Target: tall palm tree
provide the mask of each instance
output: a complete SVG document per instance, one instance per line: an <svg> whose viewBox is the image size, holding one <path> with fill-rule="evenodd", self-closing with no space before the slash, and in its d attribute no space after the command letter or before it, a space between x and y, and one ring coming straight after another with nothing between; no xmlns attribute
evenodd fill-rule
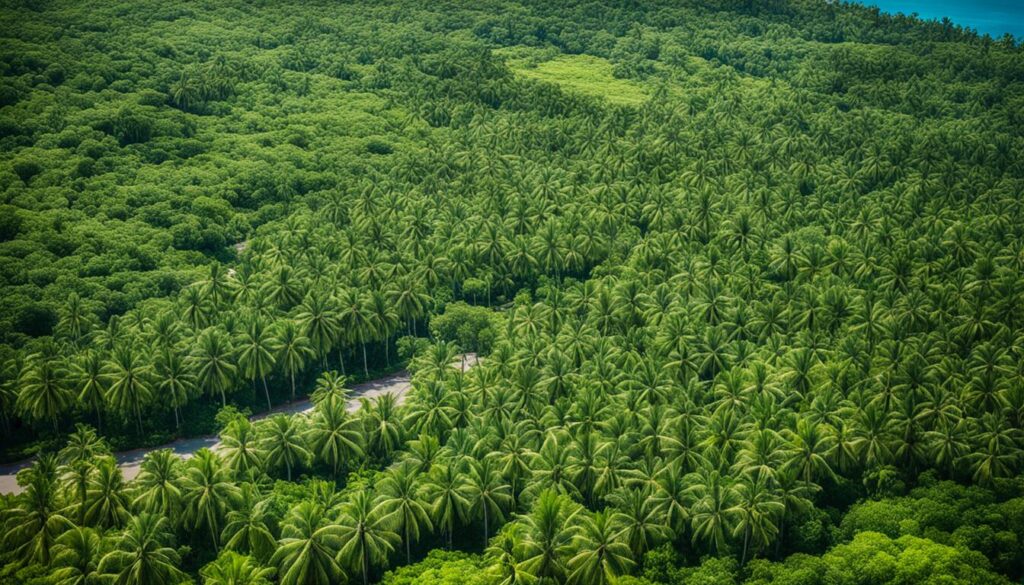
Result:
<svg viewBox="0 0 1024 585"><path fill-rule="evenodd" d="M265 561L270 558L276 547L276 542L268 524L271 520L268 511L271 501L266 498L262 498L258 488L254 484L246 483L240 486L240 494L237 506L228 512L225 525L221 535L226 550L252 555L258 560Z"/></svg>
<svg viewBox="0 0 1024 585"><path fill-rule="evenodd" d="M109 576L109 580L116 585L174 585L183 581L188 577L178 568L181 562L180 556L174 547L174 538L167 518L153 514L143 513L132 518L124 532L115 542L114 549L104 555L99 566L99 572Z"/></svg>
<svg viewBox="0 0 1024 585"><path fill-rule="evenodd" d="M296 318L303 329L303 334L309 339L315 355L321 360L326 368L326 358L340 332L341 323L335 300L327 293L318 289L313 289L306 296L303 302L297 308Z"/></svg>
<svg viewBox="0 0 1024 585"><path fill-rule="evenodd" d="M691 502L691 514L694 545L703 541L712 553L717 554L727 549L727 538L733 531L738 520L738 512L735 507L739 499L738 495L733 486L715 468L692 475L689 491Z"/></svg>
<svg viewBox="0 0 1024 585"><path fill-rule="evenodd" d="M244 324L243 329L236 338L234 345L237 355L237 361L240 374L254 384L258 378L262 383L269 412L272 408L268 385L266 379L272 373L277 361L277 357L282 349L281 344L274 331L260 315L252 315Z"/></svg>
<svg viewBox="0 0 1024 585"><path fill-rule="evenodd" d="M74 432L69 435L67 445L58 453L58 459L62 465L63 473L61 480L70 486L69 491L73 491L74 505L77 510L77 521L79 525L85 525L86 505L89 483L95 471L95 466L98 457L111 454L109 448L91 427L81 424L77 424Z"/></svg>
<svg viewBox="0 0 1024 585"><path fill-rule="evenodd" d="M434 525L440 529L443 541L447 547L451 549L456 522L462 523L466 521L469 504L469 499L467 495L467 479L454 463L438 463L431 468L424 490L424 496L431 504Z"/></svg>
<svg viewBox="0 0 1024 585"><path fill-rule="evenodd" d="M179 483L181 472L181 460L171 449L159 449L146 454L140 466L140 472L132 485L132 509L137 512L146 512L172 518L176 518L180 511L182 502L182 493Z"/></svg>
<svg viewBox="0 0 1024 585"><path fill-rule="evenodd" d="M365 398L361 398L360 415L362 419L368 440L369 452L384 458L389 458L393 452L399 448L405 435L405 431L397 401L397 397L391 392L378 397L375 401L371 402Z"/></svg>
<svg viewBox="0 0 1024 585"><path fill-rule="evenodd" d="M222 399L222 406L226 406L226 392L231 389L237 367L232 356L233 351L229 336L219 328L212 327L204 330L200 333L188 358L194 370L198 386L210 394L219 394Z"/></svg>
<svg viewBox="0 0 1024 585"><path fill-rule="evenodd" d="M496 460L492 457L485 457L479 460L473 459L468 460L467 479L465 489L465 494L468 501L468 516L482 518L484 531L483 538L484 543L489 541L491 523L500 524L505 522L505 511L509 509L512 503L511 486L505 478L500 474Z"/></svg>
<svg viewBox="0 0 1024 585"><path fill-rule="evenodd" d="M662 516L656 502L652 497L649 488L638 489L634 488L622 490L611 495L609 499L615 506L615 517L620 527L620 535L631 551L633 558L642 558L644 553L662 542L670 540L673 535Z"/></svg>
<svg viewBox="0 0 1024 585"><path fill-rule="evenodd" d="M38 353L27 356L19 380L20 386L16 406L18 411L32 420L51 422L54 432L59 432L58 423L59 416L69 408L74 397L74 392L66 385L66 370L57 358L53 356L49 349L42 353Z"/></svg>
<svg viewBox="0 0 1024 585"><path fill-rule="evenodd" d="M365 378L369 378L367 362L366 343L376 335L378 327L366 297L358 290L353 288L347 288L340 291L337 296L340 309L341 328L352 339L362 346L362 352Z"/></svg>
<svg viewBox="0 0 1024 585"><path fill-rule="evenodd" d="M165 349L159 353L155 363L155 371L157 382L157 388L169 401L174 410L175 420L175 426L180 428L180 409L192 399L195 386L195 378L187 366L186 362L178 352L171 349Z"/></svg>
<svg viewBox="0 0 1024 585"><path fill-rule="evenodd" d="M279 467L285 467L287 480L292 481L292 469L306 463L311 457L303 429L304 416L300 415L294 416L279 414L259 423L260 442L268 466Z"/></svg>
<svg viewBox="0 0 1024 585"><path fill-rule="evenodd" d="M291 398L294 402L296 394L295 375L305 368L307 361L315 355L309 338L302 334L297 324L290 320L285 320L279 330L278 337L279 356L278 361L282 366L291 383Z"/></svg>
<svg viewBox="0 0 1024 585"><path fill-rule="evenodd" d="M91 408L95 415L97 428L102 431L102 412L106 405L107 371L105 367L103 356L98 352L93 350L87 350L73 364L71 374L78 389L78 402Z"/></svg>
<svg viewBox="0 0 1024 585"><path fill-rule="evenodd" d="M331 396L318 402L314 408L308 433L310 448L316 458L325 462L330 466L333 476L337 479L341 471L354 459L364 457L364 439L360 422L348 414L344 400Z"/></svg>
<svg viewBox="0 0 1024 585"><path fill-rule="evenodd" d="M103 529L120 527L129 519L128 507L129 501L121 471L113 457L101 457L96 466L95 472L90 479L85 502L85 521L91 525Z"/></svg>
<svg viewBox="0 0 1024 585"><path fill-rule="evenodd" d="M262 446L262 440L255 426L245 416L237 416L230 421L220 433L220 453L225 463L236 479L241 480L252 477L255 473L260 473L263 467L264 454Z"/></svg>
<svg viewBox="0 0 1024 585"><path fill-rule="evenodd" d="M411 564L411 544L420 539L421 532L433 530L428 506L421 496L423 487L416 465L408 461L404 461L389 470L378 485L381 496L381 504L395 522L395 529L400 535L405 547L406 563Z"/></svg>
<svg viewBox="0 0 1024 585"><path fill-rule="evenodd" d="M336 557L341 547L341 526L331 522L321 507L310 501L303 501L291 509L281 523L281 537L270 563L278 568L278 578L280 585L328 585L346 581L346 576Z"/></svg>
<svg viewBox="0 0 1024 585"><path fill-rule="evenodd" d="M564 578L567 568L566 564L572 549L572 531L570 527L581 508L572 502L568 497L547 489L538 495L529 514L522 517L523 524L526 536L523 543L521 567L524 572L541 581L560 581Z"/></svg>
<svg viewBox="0 0 1024 585"><path fill-rule="evenodd" d="M629 573L634 565L629 546L624 538L625 532L616 520L615 514L608 511L599 511L592 514L581 514L577 516L577 525L572 544L575 554L567 560L569 572L567 582L571 584L611 585L618 576Z"/></svg>
<svg viewBox="0 0 1024 585"><path fill-rule="evenodd" d="M240 489L232 481L230 471L216 454L204 448L196 452L193 457L186 463L184 473L180 481L183 507L182 521L195 535L205 530L215 550L219 550L221 528L225 516L237 503L240 496Z"/></svg>
<svg viewBox="0 0 1024 585"><path fill-rule="evenodd" d="M99 574L98 570L103 550L103 544L100 533L91 528L79 526L69 529L58 537L52 552L53 556L51 566L55 568L52 575L57 585L88 585L95 582Z"/></svg>
<svg viewBox="0 0 1024 585"><path fill-rule="evenodd" d="M125 343L114 348L108 366L108 373L112 382L107 392L108 401L121 412L135 416L138 434L142 434L142 407L152 402L152 389L150 377L151 367L146 358L132 343Z"/></svg>
<svg viewBox="0 0 1024 585"><path fill-rule="evenodd" d="M386 563L389 554L393 552L400 539L392 529L396 519L387 513L387 509L381 498L376 497L367 489L356 491L349 501L342 504L338 534L341 545L338 554L339 561L360 571L364 585L369 585L369 574L373 563Z"/></svg>
<svg viewBox="0 0 1024 585"><path fill-rule="evenodd" d="M59 496L59 486L56 475L57 463L55 457L44 455L35 461L32 466L18 473L17 483L24 490L14 498L14 506L8 509L3 527L4 531L2 542L14 553L16 558L24 561L45 564L49 563L51 556L51 550L58 537L71 526L71 522L62 514L63 506Z"/></svg>
<svg viewBox="0 0 1024 585"><path fill-rule="evenodd" d="M751 545L754 547L755 553L767 547L779 532L776 522L785 512L785 506L775 491L769 488L766 476L759 474L752 474L743 478L736 484L737 502L733 508L738 519L733 530L733 536L742 538L743 545L741 557L741 566L746 563Z"/></svg>

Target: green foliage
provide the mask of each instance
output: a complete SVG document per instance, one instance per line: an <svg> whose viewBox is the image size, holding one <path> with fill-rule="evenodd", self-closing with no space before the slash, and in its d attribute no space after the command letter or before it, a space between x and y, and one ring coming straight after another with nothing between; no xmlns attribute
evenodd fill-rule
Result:
<svg viewBox="0 0 1024 585"><path fill-rule="evenodd" d="M844 2L482 2L437 6L409 0L372 4L141 2L15 2L0 9L0 422L6 455L43 453L18 476L20 494L1 501L3 582L173 583L194 579L298 584L371 581L462 583L998 583L1024 575L1022 322L1024 90L1020 47L939 22L927 23ZM217 430L222 443L182 461L168 449L117 465L96 437L118 449ZM352 402L345 386L407 364L412 380ZM288 411L249 421L286 400ZM298 400L312 389L312 413Z"/></svg>

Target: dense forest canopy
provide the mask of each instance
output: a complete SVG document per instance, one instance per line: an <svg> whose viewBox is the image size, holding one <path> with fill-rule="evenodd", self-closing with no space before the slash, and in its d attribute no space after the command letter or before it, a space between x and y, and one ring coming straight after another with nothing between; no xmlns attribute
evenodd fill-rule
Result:
<svg viewBox="0 0 1024 585"><path fill-rule="evenodd" d="M28 462L0 503L0 582L21 584L396 584L1007 583L1024 578L1024 57L1013 37L992 39L946 21L925 22L853 4L812 0L509 2L84 2L30 0L0 2L0 458ZM130 475L113 452L211 433L220 441L185 457L155 448ZM355 401L351 386L405 369L412 373L409 393Z"/></svg>

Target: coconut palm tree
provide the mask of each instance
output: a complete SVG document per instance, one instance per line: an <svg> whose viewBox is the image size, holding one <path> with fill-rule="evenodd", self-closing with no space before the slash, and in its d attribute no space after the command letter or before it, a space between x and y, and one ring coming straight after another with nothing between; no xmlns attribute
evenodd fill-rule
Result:
<svg viewBox="0 0 1024 585"><path fill-rule="evenodd" d="M113 457L107 456L99 459L88 485L85 502L85 521L92 526L104 529L122 527L129 518L128 507L129 501L121 471Z"/></svg>
<svg viewBox="0 0 1024 585"><path fill-rule="evenodd" d="M221 445L219 451L221 457L236 479L241 480L262 472L264 457L262 438L258 433L256 427L245 416L237 416L226 425L219 435Z"/></svg>
<svg viewBox="0 0 1024 585"><path fill-rule="evenodd" d="M332 522L323 509L311 501L303 501L291 509L281 523L281 537L276 551L269 563L278 568L278 580L281 585L327 585L346 581L346 574L336 559L342 543L341 536L342 529L340 525Z"/></svg>
<svg viewBox="0 0 1024 585"><path fill-rule="evenodd" d="M404 461L390 469L378 485L381 496L381 504L386 512L394 518L396 532L400 534L405 547L406 563L411 564L411 543L418 541L423 531L429 531L433 528L429 506L422 498L423 487L418 469L413 462Z"/></svg>
<svg viewBox="0 0 1024 585"><path fill-rule="evenodd" d="M99 574L98 569L103 550L103 544L101 536L98 532L91 528L79 526L69 529L58 537L53 548L51 566L54 567L53 576L57 585L88 585L95 582Z"/></svg>
<svg viewBox="0 0 1024 585"><path fill-rule="evenodd" d="M58 359L53 356L53 348L27 356L19 378L20 390L18 394L16 406L18 412L30 419L40 421L48 421L52 424L54 432L59 432L58 419L70 406L75 394L66 383L66 370Z"/></svg>
<svg viewBox="0 0 1024 585"><path fill-rule="evenodd" d="M238 367L240 374L254 384L257 379L261 381L265 394L268 412L272 407L267 379L272 372L282 349L281 343L274 331L260 315L252 315L244 324L243 328L234 341Z"/></svg>
<svg viewBox="0 0 1024 585"><path fill-rule="evenodd" d="M179 353L171 349L165 349L159 353L154 365L157 383L157 388L161 395L167 398L174 410L176 427L180 427L180 409L187 404L189 400L193 398L196 386L195 377L187 366L186 362Z"/></svg>
<svg viewBox="0 0 1024 585"><path fill-rule="evenodd" d="M258 432L260 436L260 446L265 455L265 459L268 466L285 468L287 481L291 481L293 468L304 465L311 457L303 427L304 416L300 415L294 416L279 414L258 423Z"/></svg>
<svg viewBox="0 0 1024 585"><path fill-rule="evenodd" d="M115 540L114 549L104 555L99 565L99 572L104 574L114 585L174 585L186 579L186 575L178 568L181 562L180 556L174 547L174 538L167 518L149 513L143 513L130 519L126 530Z"/></svg>
<svg viewBox="0 0 1024 585"><path fill-rule="evenodd" d="M567 571L567 561L571 556L573 533L570 528L581 508L566 497L548 489L540 493L534 503L531 512L522 518L525 535L521 551L521 570L535 579L557 581L564 579Z"/></svg>
<svg viewBox="0 0 1024 585"><path fill-rule="evenodd" d="M230 471L216 454L203 447L186 464L180 482L183 508L181 517L183 522L193 534L200 534L205 530L215 550L219 550L221 530L225 516L237 503L241 495L238 487L231 479Z"/></svg>
<svg viewBox="0 0 1024 585"><path fill-rule="evenodd" d="M78 402L91 408L95 415L97 429L102 430L102 412L106 405L107 373L103 357L99 352L92 350L86 350L77 360L73 362L71 376L75 383L78 390Z"/></svg>
<svg viewBox="0 0 1024 585"><path fill-rule="evenodd" d="M219 393L222 400L222 406L226 406L226 393L231 389L237 369L229 336L222 329L211 327L202 331L197 338L188 359L195 372L197 385L209 394L215 395Z"/></svg>
<svg viewBox="0 0 1024 585"><path fill-rule="evenodd" d="M432 466L424 487L424 496L431 504L434 525L440 529L443 542L450 550L452 543L456 522L461 524L466 521L469 504L467 481L465 476L457 466L451 463L440 463Z"/></svg>
<svg viewBox="0 0 1024 585"><path fill-rule="evenodd" d="M368 585L372 565L386 563L389 554L393 552L400 540L398 536L392 529L396 519L388 514L387 506L369 490L363 489L354 493L349 501L342 504L338 527L338 536L340 543L338 558L342 564L350 566L361 573L364 585Z"/></svg>
<svg viewBox="0 0 1024 585"><path fill-rule="evenodd" d="M133 483L131 491L132 495L131 508L138 513L146 512L173 518L181 511L182 493L179 483L181 472L181 459L169 449L160 449L146 453L140 466L140 473Z"/></svg>
<svg viewBox="0 0 1024 585"><path fill-rule="evenodd" d="M485 457L481 459L469 459L467 467L465 493L468 503L468 515L472 518L481 518L483 522L483 542L487 543L491 535L490 527L502 524L505 520L505 513L512 506L511 486L505 478L500 474L498 463L494 457Z"/></svg>
<svg viewBox="0 0 1024 585"><path fill-rule="evenodd" d="M365 443L360 422L347 412L345 401L333 395L316 403L311 419L308 433L309 445L315 459L321 460L331 468L333 477L337 480L342 470L352 461L365 455L363 447Z"/></svg>
<svg viewBox="0 0 1024 585"><path fill-rule="evenodd" d="M55 456L44 455L35 461L32 466L18 473L17 482L23 491L14 498L14 505L7 511L4 526L3 541L8 550L14 553L15 558L28 562L47 564L51 558L51 551L58 537L73 524L63 514L63 506L59 496L59 486L56 475L57 463Z"/></svg>
<svg viewBox="0 0 1024 585"><path fill-rule="evenodd" d="M608 511L599 511L592 514L581 514L577 516L576 532L572 542L572 547L575 552L567 561L568 575L567 583L574 584L610 585L621 575L628 574L634 566L629 545L625 540L625 532L616 520L615 514Z"/></svg>
<svg viewBox="0 0 1024 585"><path fill-rule="evenodd" d="M312 358L315 354L309 339L306 335L301 334L299 326L290 320L284 320L277 337L279 350L278 362L283 367L285 374L289 376L291 384L291 400L295 400L296 394L295 375L304 369L308 360Z"/></svg>
<svg viewBox="0 0 1024 585"><path fill-rule="evenodd" d="M226 550L252 555L258 560L267 561L275 551L277 544L268 524L271 520L268 509L271 504L270 499L262 498L258 488L254 484L246 483L240 486L240 496L236 507L227 513L225 525L221 535Z"/></svg>

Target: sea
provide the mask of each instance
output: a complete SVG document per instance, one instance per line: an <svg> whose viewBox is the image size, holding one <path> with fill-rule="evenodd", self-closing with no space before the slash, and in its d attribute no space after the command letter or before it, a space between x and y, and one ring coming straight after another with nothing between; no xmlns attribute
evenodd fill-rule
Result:
<svg viewBox="0 0 1024 585"><path fill-rule="evenodd" d="M980 34L986 33L997 39L1008 33L1012 34L1019 44L1024 38L1024 0L862 0L864 4L877 6L885 12L910 14L915 13L922 19L941 19L946 16L956 24L974 29Z"/></svg>

